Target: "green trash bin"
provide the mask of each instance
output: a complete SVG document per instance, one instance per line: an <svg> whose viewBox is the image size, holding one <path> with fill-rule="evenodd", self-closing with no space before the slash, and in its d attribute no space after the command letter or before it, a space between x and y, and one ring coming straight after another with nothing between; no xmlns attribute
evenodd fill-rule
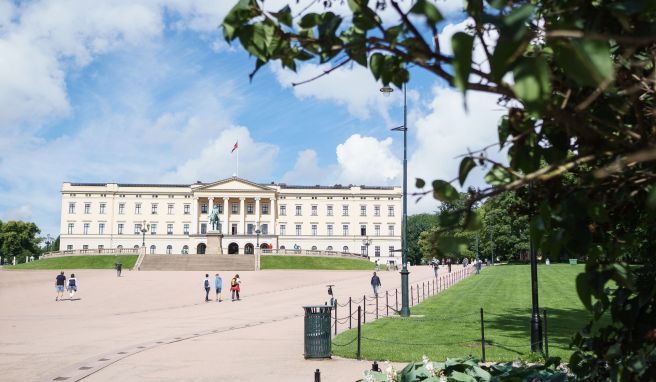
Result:
<svg viewBox="0 0 656 382"><path fill-rule="evenodd" d="M577 265L577 261L579 260L576 259L569 259L569 264L572 265Z"/></svg>
<svg viewBox="0 0 656 382"><path fill-rule="evenodd" d="M332 307L328 305L314 305L312 306L304 306L305 315L304 320L304 355L305 359L316 358L331 358L331 318Z"/></svg>

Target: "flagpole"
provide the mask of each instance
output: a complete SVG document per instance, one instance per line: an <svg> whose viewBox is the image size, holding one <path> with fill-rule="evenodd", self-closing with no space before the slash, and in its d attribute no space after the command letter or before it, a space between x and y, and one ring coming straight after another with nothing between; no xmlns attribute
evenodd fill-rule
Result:
<svg viewBox="0 0 656 382"><path fill-rule="evenodd" d="M237 143L237 150L236 148L237 153L237 157L236 172L238 178L239 176L239 172L238 174L239 168L239 150L240 152L238 145L238 140Z"/></svg>

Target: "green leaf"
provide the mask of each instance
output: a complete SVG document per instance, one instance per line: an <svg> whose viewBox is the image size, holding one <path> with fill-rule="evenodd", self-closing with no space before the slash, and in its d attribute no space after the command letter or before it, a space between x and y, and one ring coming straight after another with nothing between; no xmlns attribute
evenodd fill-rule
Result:
<svg viewBox="0 0 656 382"><path fill-rule="evenodd" d="M508 137L510 134L510 124L507 115L503 115L499 123L498 129L498 133L500 148L503 148L506 142Z"/></svg>
<svg viewBox="0 0 656 382"><path fill-rule="evenodd" d="M452 44L454 55L453 66L455 74L454 81L456 87L464 93L466 92L469 76L471 69L473 44L474 38L470 35L463 32L457 32L452 38Z"/></svg>
<svg viewBox="0 0 656 382"><path fill-rule="evenodd" d="M281 9L277 12L272 12L271 14L281 23L289 27L292 27L293 20L291 12L291 8L287 5Z"/></svg>
<svg viewBox="0 0 656 382"><path fill-rule="evenodd" d="M588 310L592 310L592 292L591 285L589 281L586 273L582 273L577 276L576 280L576 284L577 292L581 301Z"/></svg>
<svg viewBox="0 0 656 382"><path fill-rule="evenodd" d="M527 57L520 61L513 71L515 83L513 89L517 97L525 106L527 111L533 112L543 111L550 99L551 91L550 71L547 63L545 59L541 57Z"/></svg>
<svg viewBox="0 0 656 382"><path fill-rule="evenodd" d="M424 180L420 178L416 178L415 188L423 188L425 186L425 182Z"/></svg>
<svg viewBox="0 0 656 382"><path fill-rule="evenodd" d="M491 74L495 80L500 81L505 74L514 67L514 64L518 58L522 57L533 35L529 31L526 24L534 13L535 7L531 5L525 5L515 9L505 16L488 16L490 22L497 25L499 30L499 37L490 61Z"/></svg>
<svg viewBox="0 0 656 382"><path fill-rule="evenodd" d="M494 165L490 171L485 175L485 182L493 186L505 185L506 184L512 182L515 178L509 171L502 166L498 165Z"/></svg>
<svg viewBox="0 0 656 382"><path fill-rule="evenodd" d="M569 76L581 85L592 86L596 86L605 81L611 81L614 77L614 69L608 41L590 40L586 40L580 39L568 41L558 40L553 45L555 60L564 71L565 75Z"/></svg>
<svg viewBox="0 0 656 382"><path fill-rule="evenodd" d="M459 197L458 191L449 183L445 181L441 180L436 180L432 182L433 194L434 198L443 202L447 202L457 200Z"/></svg>
<svg viewBox="0 0 656 382"><path fill-rule="evenodd" d="M426 0L417 0L414 6L410 9L410 13L420 15L424 15L428 24L434 25L443 20L443 17L438 9L433 4Z"/></svg>
<svg viewBox="0 0 656 382"><path fill-rule="evenodd" d="M461 160L459 168L459 181L462 187L464 184L469 173L476 165L474 160L470 157L466 157Z"/></svg>
<svg viewBox="0 0 656 382"><path fill-rule="evenodd" d="M370 58L370 65L371 71L375 79L378 80L380 79L382 74L384 61L384 55L380 53L374 53Z"/></svg>
<svg viewBox="0 0 656 382"><path fill-rule="evenodd" d="M300 27L305 29L312 28L318 25L321 21L321 15L316 13L310 13L303 16L300 21L299 24Z"/></svg>
<svg viewBox="0 0 656 382"><path fill-rule="evenodd" d="M477 382L475 378L467 374L457 371L453 371L449 377L449 381L462 382Z"/></svg>

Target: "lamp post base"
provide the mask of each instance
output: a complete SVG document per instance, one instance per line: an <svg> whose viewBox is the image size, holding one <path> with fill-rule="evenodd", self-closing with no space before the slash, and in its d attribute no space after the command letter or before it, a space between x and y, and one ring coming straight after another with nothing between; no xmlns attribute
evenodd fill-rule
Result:
<svg viewBox="0 0 656 382"><path fill-rule="evenodd" d="M410 316L409 301L409 296L408 292L409 286L409 272L407 268L404 263L401 273L400 271L401 277L402 301L402 306L399 313L401 317L406 317Z"/></svg>

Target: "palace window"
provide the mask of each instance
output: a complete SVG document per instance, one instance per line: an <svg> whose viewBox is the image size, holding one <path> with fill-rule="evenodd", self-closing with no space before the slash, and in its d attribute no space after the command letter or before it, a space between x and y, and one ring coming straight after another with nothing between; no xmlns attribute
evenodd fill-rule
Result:
<svg viewBox="0 0 656 382"><path fill-rule="evenodd" d="M268 215L269 213L269 204L262 204L261 207L261 213L264 215Z"/></svg>
<svg viewBox="0 0 656 382"><path fill-rule="evenodd" d="M170 215L172 215L174 212L174 204L168 204L168 209L167 213Z"/></svg>
<svg viewBox="0 0 656 382"><path fill-rule="evenodd" d="M84 206L84 213L86 214L90 214L91 204L89 203L85 203Z"/></svg>
<svg viewBox="0 0 656 382"><path fill-rule="evenodd" d="M141 234L142 225L140 224L134 224L134 234L138 235Z"/></svg>
<svg viewBox="0 0 656 382"><path fill-rule="evenodd" d="M247 234L249 235L253 235L254 233L254 229L255 225L253 224L247 224Z"/></svg>
<svg viewBox="0 0 656 382"><path fill-rule="evenodd" d="M83 228L83 234L86 235L89 233L89 228L90 224L88 223L84 223Z"/></svg>
<svg viewBox="0 0 656 382"><path fill-rule="evenodd" d="M394 250L395 252L394 246L389 246L389 254L390 258L392 256L394 256Z"/></svg>
<svg viewBox="0 0 656 382"><path fill-rule="evenodd" d="M312 225L311 227L313 237L314 236L318 235L317 234L317 225Z"/></svg>
<svg viewBox="0 0 656 382"><path fill-rule="evenodd" d="M172 254L172 247L171 245L167 245L166 250L166 254L170 254L168 255Z"/></svg>
<svg viewBox="0 0 656 382"><path fill-rule="evenodd" d="M374 249L374 253L375 257L380 257L380 246L375 246Z"/></svg>
<svg viewBox="0 0 656 382"><path fill-rule="evenodd" d="M394 236L394 225L389 225L388 228L388 235L390 236Z"/></svg>
<svg viewBox="0 0 656 382"><path fill-rule="evenodd" d="M360 229L361 236L366 236L366 225L362 225L361 224Z"/></svg>
<svg viewBox="0 0 656 382"><path fill-rule="evenodd" d="M205 204L201 204L201 213L203 214L207 214L208 212L208 205L204 203Z"/></svg>
<svg viewBox="0 0 656 382"><path fill-rule="evenodd" d="M100 203L99 206L99 213L101 214L105 214L106 204L107 203Z"/></svg>
<svg viewBox="0 0 656 382"><path fill-rule="evenodd" d="M190 206L191 208L190 204L185 204L184 207L184 213L185 215L189 215L190 213Z"/></svg>
<svg viewBox="0 0 656 382"><path fill-rule="evenodd" d="M238 212L238 204L239 203L233 202L231 206L231 213L233 214L237 214Z"/></svg>
<svg viewBox="0 0 656 382"><path fill-rule="evenodd" d="M264 235L268 235L268 224L263 224L260 226L261 232L261 234Z"/></svg>
<svg viewBox="0 0 656 382"><path fill-rule="evenodd" d="M286 225L282 224L281 224L279 229L280 233L281 237L282 236L286 235Z"/></svg>
<svg viewBox="0 0 656 382"><path fill-rule="evenodd" d="M139 215L140 213L141 215L141 203L136 203L135 206L135 214Z"/></svg>
<svg viewBox="0 0 656 382"><path fill-rule="evenodd" d="M317 216L318 212L317 214L318 206L316 205L312 205L311 208L311 215L313 216Z"/></svg>
<svg viewBox="0 0 656 382"><path fill-rule="evenodd" d="M184 235L188 235L189 233L189 224L187 223L186 222L183 226L183 233Z"/></svg>
<svg viewBox="0 0 656 382"><path fill-rule="evenodd" d="M122 235L123 233L124 228L124 224L122 223L118 223L117 233L118 235Z"/></svg>
<svg viewBox="0 0 656 382"><path fill-rule="evenodd" d="M302 229L302 225L298 224L295 226L296 230L296 235L299 236L301 235Z"/></svg>
<svg viewBox="0 0 656 382"><path fill-rule="evenodd" d="M73 250L73 245L67 245L67 250Z"/></svg>
<svg viewBox="0 0 656 382"><path fill-rule="evenodd" d="M223 214L223 209L224 211L223 206L223 204L219 204L218 207L220 215L221 214Z"/></svg>
<svg viewBox="0 0 656 382"><path fill-rule="evenodd" d="M157 213L158 208L158 204L156 203L152 203L151 206L151 214L157 214L158 212Z"/></svg>
<svg viewBox="0 0 656 382"><path fill-rule="evenodd" d="M366 216L366 205L361 205L360 208L360 216Z"/></svg>
<svg viewBox="0 0 656 382"><path fill-rule="evenodd" d="M375 205L374 208L374 216L380 216L380 205Z"/></svg>
<svg viewBox="0 0 656 382"><path fill-rule="evenodd" d="M254 214L254 204L252 203L247 203L247 214L251 215Z"/></svg>
<svg viewBox="0 0 656 382"><path fill-rule="evenodd" d="M82 248L85 252L86 251L88 250L88 245L86 244L82 246Z"/></svg>
<svg viewBox="0 0 656 382"><path fill-rule="evenodd" d="M105 225L104 223L99 223L99 235L104 235Z"/></svg>
<svg viewBox="0 0 656 382"><path fill-rule="evenodd" d="M189 253L189 249L188 245L184 245L186 246L183 246L181 253L186 255L187 254Z"/></svg>
<svg viewBox="0 0 656 382"><path fill-rule="evenodd" d="M332 236L333 234L333 226L332 224L328 224L327 227L327 232L328 236Z"/></svg>
<svg viewBox="0 0 656 382"><path fill-rule="evenodd" d="M173 224L169 223L168 225L167 223L167 235L173 235Z"/></svg>
<svg viewBox="0 0 656 382"><path fill-rule="evenodd" d="M327 216L333 216L334 212L333 211L333 205L327 205Z"/></svg>
<svg viewBox="0 0 656 382"><path fill-rule="evenodd" d="M348 246L343 246L342 251L343 249L343 253L348 253L349 251L349 250Z"/></svg>
<svg viewBox="0 0 656 382"><path fill-rule="evenodd" d="M343 236L348 236L349 234L349 226L345 224L344 226L343 224Z"/></svg>
<svg viewBox="0 0 656 382"><path fill-rule="evenodd" d="M73 234L74 227L74 223L68 223L68 228L67 233L69 234Z"/></svg>
<svg viewBox="0 0 656 382"><path fill-rule="evenodd" d="M297 216L301 216L302 214L302 206L300 205L296 205L295 208L295 215Z"/></svg>
<svg viewBox="0 0 656 382"><path fill-rule="evenodd" d="M206 234L207 232L207 224L205 223L201 223L201 234Z"/></svg>
<svg viewBox="0 0 656 382"><path fill-rule="evenodd" d="M153 223L151 223L150 226L151 231L151 235L156 235L157 233L157 224Z"/></svg>
<svg viewBox="0 0 656 382"><path fill-rule="evenodd" d="M280 216L286 216L286 205L280 205Z"/></svg>
<svg viewBox="0 0 656 382"><path fill-rule="evenodd" d="M361 254L362 256L366 256L367 255L366 250L367 252L366 246L361 246Z"/></svg>
<svg viewBox="0 0 656 382"><path fill-rule="evenodd" d="M388 215L389 217L393 217L394 215L394 206L390 205L389 207L388 205Z"/></svg>
<svg viewBox="0 0 656 382"><path fill-rule="evenodd" d="M118 214L124 214L125 204L126 203L120 203L118 207Z"/></svg>
<svg viewBox="0 0 656 382"><path fill-rule="evenodd" d="M374 225L374 235L376 236L380 236L380 225Z"/></svg>
<svg viewBox="0 0 656 382"><path fill-rule="evenodd" d="M74 214L75 212L75 203L69 203L68 212L70 214Z"/></svg>
<svg viewBox="0 0 656 382"><path fill-rule="evenodd" d="M343 205L342 208L342 216L348 216L349 214L349 210L348 205Z"/></svg>
<svg viewBox="0 0 656 382"><path fill-rule="evenodd" d="M151 245L150 248L150 254L155 254L156 248L156 246L155 245Z"/></svg>

